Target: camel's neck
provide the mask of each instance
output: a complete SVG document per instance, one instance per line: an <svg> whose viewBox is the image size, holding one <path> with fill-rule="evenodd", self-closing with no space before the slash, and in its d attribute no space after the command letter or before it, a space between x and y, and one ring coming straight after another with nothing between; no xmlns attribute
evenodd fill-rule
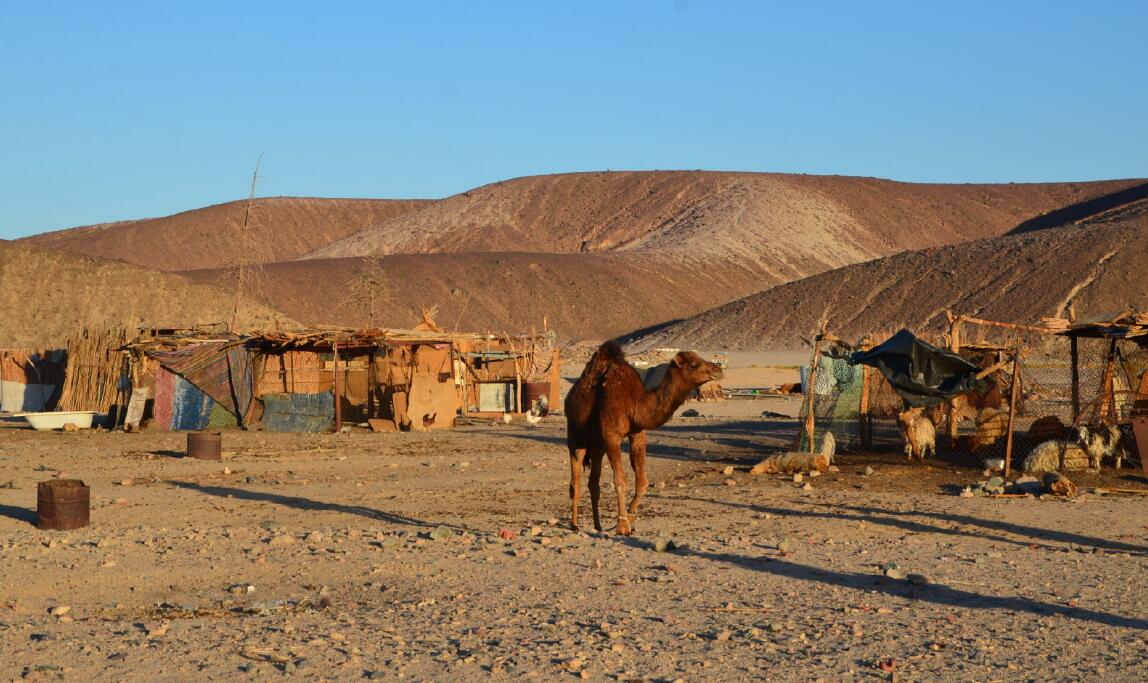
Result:
<svg viewBox="0 0 1148 683"><path fill-rule="evenodd" d="M646 392L642 402L635 414L635 424L643 430L657 428L668 421L696 387L683 379L681 371L675 366L671 365L658 388L654 390Z"/></svg>

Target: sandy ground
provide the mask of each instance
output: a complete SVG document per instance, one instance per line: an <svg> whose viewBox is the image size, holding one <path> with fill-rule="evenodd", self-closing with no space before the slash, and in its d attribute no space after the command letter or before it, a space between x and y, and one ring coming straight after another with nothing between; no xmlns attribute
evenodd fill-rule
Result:
<svg viewBox="0 0 1148 683"><path fill-rule="evenodd" d="M80 681L453 679L621 680L1140 680L1148 662L1148 509L1144 498L1087 494L1073 500L958 498L950 491L980 474L941 463L913 466L894 456L842 456L839 471L814 478L809 492L783 477L753 477L745 473L761 454L793 438L793 421L678 419L651 435L652 488L631 538L569 532L564 422L553 416L538 426L478 424L433 434L302 435L226 432L223 463L183 459L184 434L48 433L0 428L0 678ZM68 533L34 529L35 483L60 472L86 480L93 490L92 526ZM1144 477L1125 471L1082 483L1144 487ZM606 531L613 527L613 491L603 493ZM679 547L658 553L666 538Z"/></svg>

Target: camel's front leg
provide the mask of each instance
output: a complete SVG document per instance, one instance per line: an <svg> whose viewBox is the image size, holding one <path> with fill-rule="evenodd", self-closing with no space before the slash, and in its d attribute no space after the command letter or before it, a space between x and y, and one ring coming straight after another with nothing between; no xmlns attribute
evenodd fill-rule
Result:
<svg viewBox="0 0 1148 683"><path fill-rule="evenodd" d="M634 494L629 506L629 514L632 524L636 519L636 511L648 488L648 481L645 467L646 459L647 435L644 431L630 436L630 460L635 476L635 487Z"/></svg>
<svg viewBox="0 0 1148 683"><path fill-rule="evenodd" d="M571 528L576 531L579 529L579 508L580 486L580 475L587 449L570 447L570 486L569 493L571 501Z"/></svg>
<svg viewBox="0 0 1148 683"><path fill-rule="evenodd" d="M622 457L620 439L615 440L609 440L606 446L606 451L613 472L618 512L617 535L630 535L631 529L626 509L625 496L626 483L624 467L622 463Z"/></svg>

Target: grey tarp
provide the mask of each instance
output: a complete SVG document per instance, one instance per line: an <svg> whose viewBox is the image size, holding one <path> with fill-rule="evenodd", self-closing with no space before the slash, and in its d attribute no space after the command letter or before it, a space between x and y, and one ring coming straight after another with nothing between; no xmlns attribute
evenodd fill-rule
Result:
<svg viewBox="0 0 1148 683"><path fill-rule="evenodd" d="M975 377L982 370L979 366L950 351L937 347L918 338L907 329L903 329L886 341L868 351L854 352L846 357L851 364L864 364L877 368L897 392L912 406L934 406L946 399L973 390L983 382Z"/></svg>

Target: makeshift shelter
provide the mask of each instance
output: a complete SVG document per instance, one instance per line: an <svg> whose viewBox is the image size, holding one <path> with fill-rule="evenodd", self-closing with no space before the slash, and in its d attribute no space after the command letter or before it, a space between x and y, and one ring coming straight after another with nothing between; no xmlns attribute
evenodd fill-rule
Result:
<svg viewBox="0 0 1148 683"><path fill-rule="evenodd" d="M162 429L197 429L218 423L224 413L240 426L277 431L323 431L343 428L345 424L366 425L380 431L444 429L453 426L456 415L498 415L528 411L533 401L556 401L558 358L551 336L508 336L450 333L433 330L380 330L321 329L298 332L277 332L246 335L160 334L140 338L127 345L133 356L132 383L138 408L128 416Z"/></svg>
<svg viewBox="0 0 1148 683"><path fill-rule="evenodd" d="M1086 321L1044 319L1036 326L949 315L950 330L939 345L923 344L900 333L875 349L859 343L860 351L824 330L817 336L802 416L801 446L808 447L817 429L833 431L839 447L898 451L903 443L892 419L900 406L921 404L936 427L938 454L975 465L1012 467L1048 439L1074 442L1077 425L1118 424L1125 434L1110 455L1117 467L1148 445L1148 314L1126 312ZM850 360L864 362L859 381ZM1138 428L1145 435L1135 440L1132 435Z"/></svg>
<svg viewBox="0 0 1148 683"><path fill-rule="evenodd" d="M0 351L0 412L36 412L54 409L63 381L67 355L65 350L35 351L6 349Z"/></svg>
<svg viewBox="0 0 1148 683"><path fill-rule="evenodd" d="M1071 400L1073 424L1097 421L1113 424L1128 423L1137 418L1148 418L1148 313L1126 312L1073 323L1056 334L1070 340L1070 360L1072 372L1072 387ZM1103 354L1103 371L1090 387L1081 377L1082 357Z"/></svg>

